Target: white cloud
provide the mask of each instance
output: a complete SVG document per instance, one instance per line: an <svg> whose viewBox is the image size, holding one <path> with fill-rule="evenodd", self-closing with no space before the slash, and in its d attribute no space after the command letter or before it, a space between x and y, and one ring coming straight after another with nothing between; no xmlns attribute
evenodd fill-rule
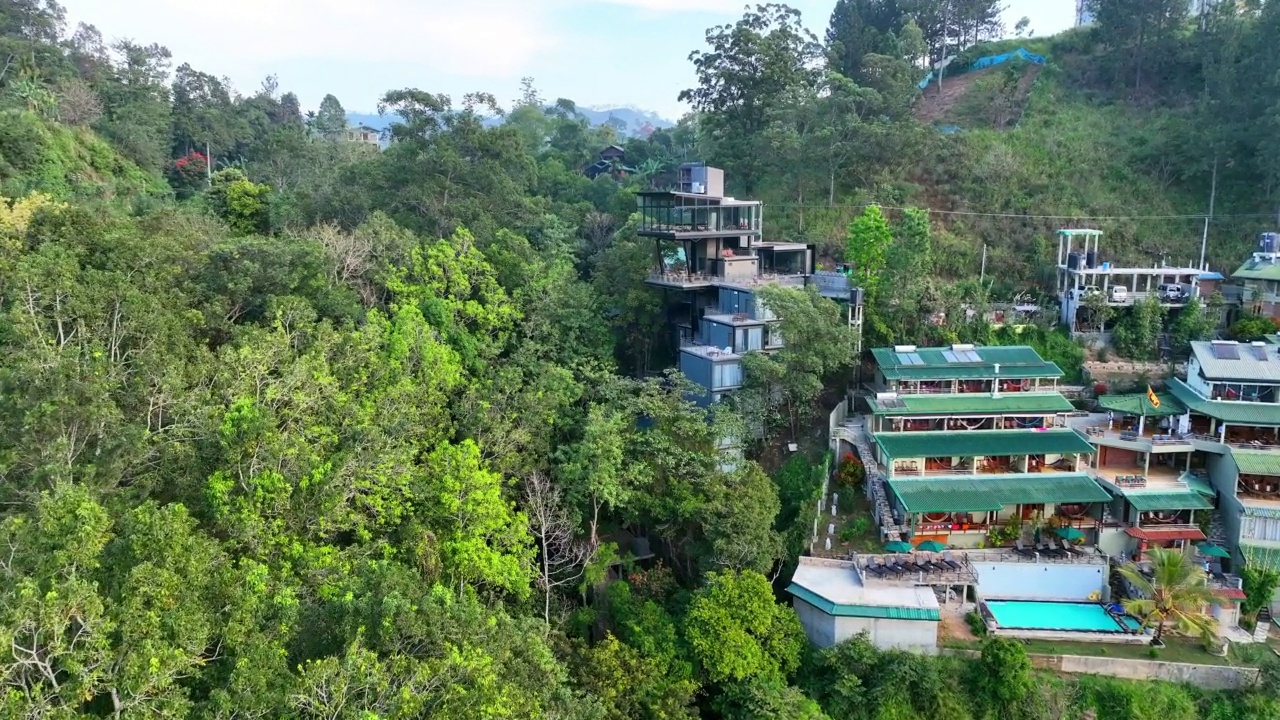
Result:
<svg viewBox="0 0 1280 720"><path fill-rule="evenodd" d="M314 60L399 64L429 68L433 74L478 77L514 76L534 57L559 43L544 21L544 8L538 0L375 0L215 0L64 0L71 19L96 24L107 38L126 37L168 45L178 63L190 62L199 69L234 77L251 72L266 74L278 63Z"/></svg>

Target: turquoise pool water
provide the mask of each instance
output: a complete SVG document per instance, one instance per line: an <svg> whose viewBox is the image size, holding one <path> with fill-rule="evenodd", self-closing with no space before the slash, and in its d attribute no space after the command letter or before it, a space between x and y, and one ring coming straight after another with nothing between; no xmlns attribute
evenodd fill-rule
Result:
<svg viewBox="0 0 1280 720"><path fill-rule="evenodd" d="M1002 601L992 600L984 603L1001 628L1017 629L1115 633L1136 630L1141 624L1133 618L1125 617L1120 622L1113 618L1102 605L1094 603L1051 602L1039 601Z"/></svg>

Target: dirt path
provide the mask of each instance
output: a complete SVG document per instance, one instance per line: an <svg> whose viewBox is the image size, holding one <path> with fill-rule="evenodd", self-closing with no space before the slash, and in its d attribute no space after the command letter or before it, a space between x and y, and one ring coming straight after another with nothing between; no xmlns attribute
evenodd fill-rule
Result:
<svg viewBox="0 0 1280 720"><path fill-rule="evenodd" d="M991 68L951 77L943 76L941 92L935 82L924 90L915 107L915 114L920 121L926 124L933 124L946 116L958 100L963 97L977 80L989 73Z"/></svg>

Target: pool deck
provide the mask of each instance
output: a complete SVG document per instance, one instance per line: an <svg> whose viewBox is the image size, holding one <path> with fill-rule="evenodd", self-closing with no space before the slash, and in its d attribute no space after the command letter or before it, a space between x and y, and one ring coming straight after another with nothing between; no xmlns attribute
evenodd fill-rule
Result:
<svg viewBox="0 0 1280 720"><path fill-rule="evenodd" d="M1151 636L1143 634L1079 632L1068 632L1049 630L1007 629L991 623L988 627L988 632L994 636L1018 639L1069 642L1098 643L1137 645L1149 645L1151 641Z"/></svg>

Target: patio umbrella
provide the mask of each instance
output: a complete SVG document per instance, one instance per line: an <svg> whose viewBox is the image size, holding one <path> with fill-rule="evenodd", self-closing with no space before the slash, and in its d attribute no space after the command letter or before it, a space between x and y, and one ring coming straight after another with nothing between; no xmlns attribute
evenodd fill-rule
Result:
<svg viewBox="0 0 1280 720"><path fill-rule="evenodd" d="M886 544L884 548L887 552L896 553L905 553L910 552L914 549L910 543L902 541L894 541Z"/></svg>
<svg viewBox="0 0 1280 720"><path fill-rule="evenodd" d="M946 549L946 545L936 540L927 540L916 546L917 550L929 552L941 552Z"/></svg>
<svg viewBox="0 0 1280 720"><path fill-rule="evenodd" d="M1223 558L1231 558L1230 553L1216 544L1206 541L1195 545L1201 554L1208 556Z"/></svg>
<svg viewBox="0 0 1280 720"><path fill-rule="evenodd" d="M1056 534L1068 541L1072 542L1085 537L1084 533L1077 529L1072 527L1062 527L1055 530Z"/></svg>

